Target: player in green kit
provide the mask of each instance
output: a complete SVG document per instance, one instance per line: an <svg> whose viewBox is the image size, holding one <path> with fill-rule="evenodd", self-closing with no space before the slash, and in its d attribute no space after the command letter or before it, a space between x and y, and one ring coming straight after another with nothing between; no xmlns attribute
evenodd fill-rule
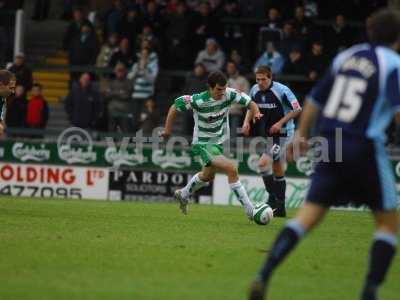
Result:
<svg viewBox="0 0 400 300"><path fill-rule="evenodd" d="M223 155L223 142L229 138L229 123L228 116L230 106L236 103L248 108L250 110L252 119L259 120L262 116L257 106L248 95L235 89L227 88L227 80L225 76L222 72L217 71L211 73L208 78L208 90L197 94L178 97L170 108L167 116L164 130L160 135L165 138L170 137L177 111L185 111L192 110L195 123L194 128L192 146L192 154L200 157L202 162L203 167L202 171L194 175L190 181L184 188L180 189L175 192L175 197L180 204L180 208L183 213L187 215L187 206L191 195L214 179L215 174L217 170L226 174L231 188L244 208L249 219L252 219L254 207L248 197L246 190L239 180L237 168L234 163Z"/></svg>

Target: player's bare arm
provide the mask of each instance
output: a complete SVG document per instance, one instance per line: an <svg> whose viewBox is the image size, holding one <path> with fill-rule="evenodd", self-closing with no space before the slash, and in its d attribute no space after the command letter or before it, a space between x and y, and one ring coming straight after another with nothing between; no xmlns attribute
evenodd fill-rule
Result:
<svg viewBox="0 0 400 300"><path fill-rule="evenodd" d="M176 117L177 111L175 106L173 103L170 108L167 115L164 129L160 134L160 136L164 138L168 138L171 135L172 131L172 127L174 123Z"/></svg>
<svg viewBox="0 0 400 300"><path fill-rule="evenodd" d="M242 133L247 136L249 134L250 128L250 122L255 120L259 120L262 118L263 114L261 114L257 105L254 101L251 101L249 105L249 109L248 109L246 114L245 119L242 126Z"/></svg>
<svg viewBox="0 0 400 300"><path fill-rule="evenodd" d="M296 158L305 154L307 150L307 142L309 135L310 128L317 117L319 113L319 108L314 104L310 101L306 101L299 120L298 128L294 135L293 142L288 146L287 153L287 158L289 161L296 160Z"/></svg>
<svg viewBox="0 0 400 300"><path fill-rule="evenodd" d="M283 117L276 123L270 128L270 134L274 134L279 133L281 129L289 120L294 119L300 115L302 109L300 107L298 110L292 111L287 114Z"/></svg>

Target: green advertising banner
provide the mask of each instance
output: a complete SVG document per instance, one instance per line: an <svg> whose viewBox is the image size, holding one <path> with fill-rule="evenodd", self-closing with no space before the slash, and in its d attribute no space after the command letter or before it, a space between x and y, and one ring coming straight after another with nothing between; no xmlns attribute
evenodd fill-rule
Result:
<svg viewBox="0 0 400 300"><path fill-rule="evenodd" d="M6 140L0 142L0 161L3 162L64 165L125 168L141 169L146 170L156 170L194 172L200 170L201 166L195 157L192 156L189 149L175 150L167 152L162 146L152 148L150 147L136 148L129 144L124 143L116 144L110 143L110 146L85 144L30 142ZM237 153L233 150L229 157L237 161L240 174L256 174L259 155L255 154L241 153ZM312 171L312 162L307 157L303 157L296 162L288 164L287 176L292 177L308 177ZM400 161L391 161L398 181L400 181Z"/></svg>

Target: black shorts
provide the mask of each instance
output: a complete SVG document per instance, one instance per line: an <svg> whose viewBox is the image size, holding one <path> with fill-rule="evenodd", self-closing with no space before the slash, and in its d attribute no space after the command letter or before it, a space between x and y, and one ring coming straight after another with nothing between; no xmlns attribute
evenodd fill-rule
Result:
<svg viewBox="0 0 400 300"><path fill-rule="evenodd" d="M280 158L285 158L286 156L284 155L288 144L292 141L293 136L285 136L279 137L276 136L272 137L267 137L267 145L266 145L264 153L271 157L273 161L278 161L282 159Z"/></svg>
<svg viewBox="0 0 400 300"><path fill-rule="evenodd" d="M358 143L343 141L343 162L338 162L332 161L332 157L330 162L321 162L316 165L315 171L311 178L311 184L306 199L306 201L318 204L326 207L333 206L341 206L351 204L355 206L366 205L372 210L384 211L387 210L392 210L397 208L397 195L394 175L391 164L386 154L383 144L375 144L371 142Z"/></svg>

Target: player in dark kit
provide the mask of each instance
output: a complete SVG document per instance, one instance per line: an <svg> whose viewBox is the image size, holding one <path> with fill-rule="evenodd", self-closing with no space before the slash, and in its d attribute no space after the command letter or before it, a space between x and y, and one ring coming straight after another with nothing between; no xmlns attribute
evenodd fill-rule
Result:
<svg viewBox="0 0 400 300"><path fill-rule="evenodd" d="M0 70L0 135L2 135L4 131L6 126L5 123L5 118L7 102L7 97L8 97L15 92L16 80L16 79L15 75L7 70Z"/></svg>
<svg viewBox="0 0 400 300"><path fill-rule="evenodd" d="M274 211L274 217L286 217L285 202L286 182L284 177L286 166L285 155L283 155L286 145L290 142L293 137L295 127L293 119L297 117L302 110L296 97L288 87L278 82L272 80L272 70L267 66L260 66L256 69L255 74L257 83L251 88L250 93L252 100L256 103L263 115L262 119L256 123L257 129L257 134L263 137L267 137L267 144L258 164L260 174L264 182L265 187L269 195L268 203ZM248 136L251 122L251 114L247 112L242 128L242 133Z"/></svg>
<svg viewBox="0 0 400 300"><path fill-rule="evenodd" d="M372 210L376 225L376 231L370 251L368 270L360 300L376 300L378 289L385 277L395 253L397 240L396 235L398 228L398 215L396 211L397 202L394 176L384 148L385 138L385 130L394 116L399 127L400 121L400 57L395 51L400 49L400 12L393 10L382 10L371 17L366 25L370 43L356 45L341 53L335 58L327 73L312 91L306 102L293 142L293 149L297 148L304 153L311 123L319 115L319 132L329 143L329 162L319 162L315 169L305 204L300 208L295 218L287 223L276 239L268 256L250 290L250 300L263 299L272 273L308 231L315 227L324 217L330 206L351 202L357 205L366 204ZM342 162L335 162L335 145L333 137L337 128L342 129Z"/></svg>

